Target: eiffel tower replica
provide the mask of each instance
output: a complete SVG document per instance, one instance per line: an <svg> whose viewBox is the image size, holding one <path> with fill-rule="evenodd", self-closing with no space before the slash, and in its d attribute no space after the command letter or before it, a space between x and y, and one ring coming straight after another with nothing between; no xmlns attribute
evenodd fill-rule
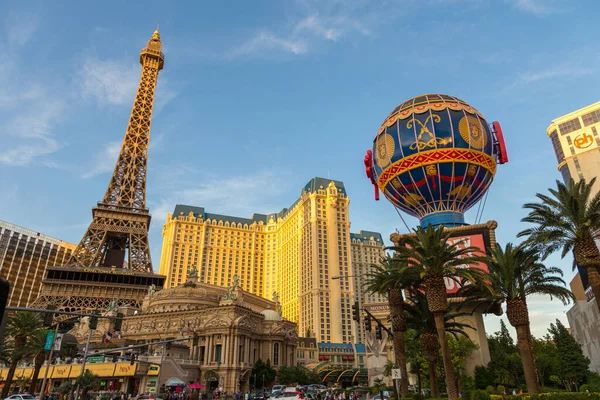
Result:
<svg viewBox="0 0 600 400"><path fill-rule="evenodd" d="M38 307L54 306L57 310L89 312L95 310L115 309L120 306L140 307L143 299L150 287L158 289L163 287L165 276L153 274L148 237L148 233L151 217L146 206L146 176L153 103L158 73L164 66L164 55L161 51L160 35L157 29L139 56L142 69L140 81L124 139L114 171L104 198L92 210L93 220L66 266L47 266L39 297L31 305Z"/></svg>

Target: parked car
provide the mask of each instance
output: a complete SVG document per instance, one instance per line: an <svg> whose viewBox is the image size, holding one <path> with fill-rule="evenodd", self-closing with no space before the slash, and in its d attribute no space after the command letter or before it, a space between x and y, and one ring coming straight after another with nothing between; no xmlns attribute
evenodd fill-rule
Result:
<svg viewBox="0 0 600 400"><path fill-rule="evenodd" d="M274 385L272 388L272 392L280 391L278 392L280 392L284 391L285 387L285 385Z"/></svg>
<svg viewBox="0 0 600 400"><path fill-rule="evenodd" d="M301 392L297 391L293 392L289 391L285 391L276 396L276 399L293 399L304 400L304 394Z"/></svg>
<svg viewBox="0 0 600 400"><path fill-rule="evenodd" d="M6 398L5 400L35 400L38 398L30 394L23 393L19 394L12 395Z"/></svg>
<svg viewBox="0 0 600 400"><path fill-rule="evenodd" d="M382 400L379 394L371 398L373 400ZM389 396L384 394L383 396L383 400L387 400L391 397Z"/></svg>

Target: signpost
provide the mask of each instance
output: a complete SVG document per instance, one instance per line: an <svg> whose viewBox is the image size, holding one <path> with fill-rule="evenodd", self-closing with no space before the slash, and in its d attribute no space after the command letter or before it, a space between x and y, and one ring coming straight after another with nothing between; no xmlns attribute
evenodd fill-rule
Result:
<svg viewBox="0 0 600 400"><path fill-rule="evenodd" d="M401 379L401 369L392 369L392 378L395 379Z"/></svg>

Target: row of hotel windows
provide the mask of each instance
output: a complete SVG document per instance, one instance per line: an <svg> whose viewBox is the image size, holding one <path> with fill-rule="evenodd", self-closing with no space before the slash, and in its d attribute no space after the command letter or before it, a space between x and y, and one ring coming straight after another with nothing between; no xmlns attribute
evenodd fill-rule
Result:
<svg viewBox="0 0 600 400"><path fill-rule="evenodd" d="M559 124L559 128L561 135L567 134L582 128L579 118L574 118L563 123ZM584 126L588 126L600 122L600 109L588 113L581 116Z"/></svg>

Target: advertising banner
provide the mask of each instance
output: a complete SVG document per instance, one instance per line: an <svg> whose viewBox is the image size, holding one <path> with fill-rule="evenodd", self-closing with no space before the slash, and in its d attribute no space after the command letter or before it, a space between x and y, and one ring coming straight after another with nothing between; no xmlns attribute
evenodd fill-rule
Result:
<svg viewBox="0 0 600 400"><path fill-rule="evenodd" d="M450 238L449 241L451 243L459 243L458 247L462 249L472 246L476 247L482 250L480 255L485 255L485 243L483 235L478 233L464 236L458 236ZM456 295L459 289L460 289L460 285L455 281L449 278L445 278L445 282L448 295ZM488 272L490 271L484 263L478 263L473 265L465 264L457 268L478 268Z"/></svg>
<svg viewBox="0 0 600 400"><path fill-rule="evenodd" d="M50 351L52 348L53 343L55 335L55 332L51 331L48 331L46 336L46 340L44 348L45 351Z"/></svg>
<svg viewBox="0 0 600 400"><path fill-rule="evenodd" d="M136 372L137 364L131 365L129 364L131 363L118 363L116 366L114 374L115 377L134 376ZM150 365L149 369L155 366L151 365Z"/></svg>
<svg viewBox="0 0 600 400"><path fill-rule="evenodd" d="M59 379L66 378L70 377L71 367L71 365L56 365L53 370L52 377L54 379Z"/></svg>
<svg viewBox="0 0 600 400"><path fill-rule="evenodd" d="M112 377L115 370L115 364L109 363L111 364L93 364L86 366L86 369L93 373L94 374L100 377Z"/></svg>

